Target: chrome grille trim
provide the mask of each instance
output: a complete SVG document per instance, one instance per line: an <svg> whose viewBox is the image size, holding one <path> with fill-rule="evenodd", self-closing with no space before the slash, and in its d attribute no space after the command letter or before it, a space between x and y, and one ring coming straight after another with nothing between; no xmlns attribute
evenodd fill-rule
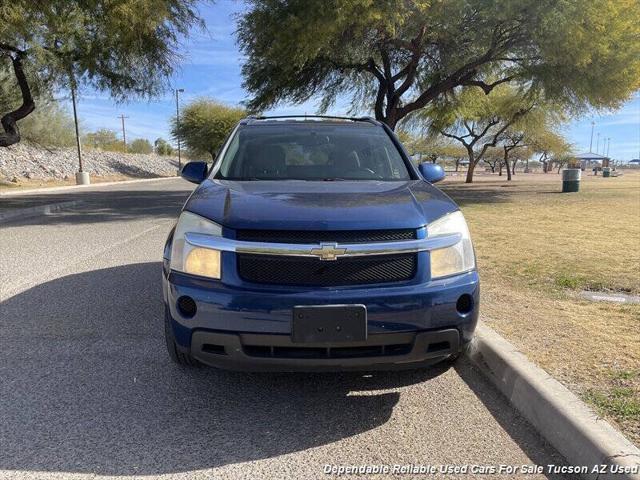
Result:
<svg viewBox="0 0 640 480"><path fill-rule="evenodd" d="M326 249L327 245L341 252L329 260L347 257L377 255L387 255L407 253L414 253L439 249L453 246L461 240L461 235L458 233L421 239L386 242L362 243L322 243L304 244L257 242L243 241L226 238L194 233L186 233L185 240L193 246L230 252L263 255L277 255L310 257L319 258L319 254L311 252Z"/></svg>

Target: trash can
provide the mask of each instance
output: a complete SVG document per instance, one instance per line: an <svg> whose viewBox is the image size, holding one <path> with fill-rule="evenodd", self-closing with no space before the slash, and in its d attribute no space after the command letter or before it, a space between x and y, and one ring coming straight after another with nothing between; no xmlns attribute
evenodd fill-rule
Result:
<svg viewBox="0 0 640 480"><path fill-rule="evenodd" d="M562 193L574 192L578 192L579 190L581 175L581 171L578 167L574 169L567 169L563 170L562 175L563 184L562 187Z"/></svg>
<svg viewBox="0 0 640 480"><path fill-rule="evenodd" d="M603 170L603 177L610 177L611 175L611 168L609 167L603 167L602 172Z"/></svg>

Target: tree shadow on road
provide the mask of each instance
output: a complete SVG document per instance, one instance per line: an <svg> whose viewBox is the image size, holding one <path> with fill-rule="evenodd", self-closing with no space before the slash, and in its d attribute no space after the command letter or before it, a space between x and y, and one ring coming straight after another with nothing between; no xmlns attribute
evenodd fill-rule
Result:
<svg viewBox="0 0 640 480"><path fill-rule="evenodd" d="M334 442L379 427L388 421L400 395L394 388L425 381L446 371L446 367L417 371L359 374L257 374L229 372L207 368L188 370L171 364L164 348L160 277L161 263L142 263L91 271L59 278L13 296L0 305L1 348L0 353L0 470L87 473L107 475L150 475L191 471L287 454ZM352 394L365 389L366 395Z"/></svg>

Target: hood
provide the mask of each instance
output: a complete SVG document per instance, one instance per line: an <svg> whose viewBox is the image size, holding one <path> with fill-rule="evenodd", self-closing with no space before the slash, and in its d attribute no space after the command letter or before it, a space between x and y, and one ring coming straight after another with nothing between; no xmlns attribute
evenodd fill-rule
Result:
<svg viewBox="0 0 640 480"><path fill-rule="evenodd" d="M318 230L401 229L408 228L418 228L458 208L454 202L437 188L421 180L396 182L370 181L248 181L206 180L192 193L184 209L207 218L225 227L233 229Z"/></svg>

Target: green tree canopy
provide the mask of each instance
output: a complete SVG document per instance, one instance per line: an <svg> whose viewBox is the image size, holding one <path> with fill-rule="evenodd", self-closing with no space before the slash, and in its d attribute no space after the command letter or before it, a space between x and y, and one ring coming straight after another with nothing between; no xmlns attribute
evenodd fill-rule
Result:
<svg viewBox="0 0 640 480"><path fill-rule="evenodd" d="M250 109L259 110L270 108L281 101L303 102L316 95L322 96L321 110L326 109L341 95L350 96L354 110L371 109L377 118L394 128L401 119L458 87L469 86L488 93L497 85L504 83L524 84L544 91L546 96L576 108L617 106L640 86L640 3L636 0L440 0L248 0L249 7L238 23L239 44L248 58L242 69L246 86L252 97L248 104Z"/></svg>
<svg viewBox="0 0 640 480"><path fill-rule="evenodd" d="M230 107L211 99L199 98L190 103L181 111L179 121L174 118L172 122L172 136L188 147L191 156L211 155L211 159L215 159L217 152L228 135L238 122L248 114L243 108Z"/></svg>
<svg viewBox="0 0 640 480"><path fill-rule="evenodd" d="M148 154L153 153L154 149L150 142L146 139L139 138L132 141L128 146L128 153Z"/></svg>
<svg viewBox="0 0 640 480"><path fill-rule="evenodd" d="M165 140L162 138L157 138L154 143L154 150L156 154L164 156L173 155L174 151L173 147Z"/></svg>
<svg viewBox="0 0 640 480"><path fill-rule="evenodd" d="M2 125L5 131L0 136L0 146L7 146L20 141L20 133L16 122L29 115L35 108L33 85L50 91L84 85L108 92L118 101L134 96L152 96L163 90L178 58L178 42L195 25L201 25L196 6L196 0L94 0L90 1L72 0L13 0L0 5L0 69L12 71L14 79L12 85L21 100L9 107L3 104Z"/></svg>
<svg viewBox="0 0 640 480"><path fill-rule="evenodd" d="M495 147L504 137L507 130L534 110L540 108L541 100L529 90L524 92L504 84L498 86L487 95L472 87L467 87L443 100L433 103L426 109L413 116L413 122L424 122L431 135L440 135L458 142L466 149L469 160L466 182L471 184L476 165L481 161L489 149Z"/></svg>
<svg viewBox="0 0 640 480"><path fill-rule="evenodd" d="M107 151L116 151L120 152L124 151L124 146L122 140L118 138L117 133L113 130L103 128L93 132L88 133L83 137L83 142L86 146Z"/></svg>

